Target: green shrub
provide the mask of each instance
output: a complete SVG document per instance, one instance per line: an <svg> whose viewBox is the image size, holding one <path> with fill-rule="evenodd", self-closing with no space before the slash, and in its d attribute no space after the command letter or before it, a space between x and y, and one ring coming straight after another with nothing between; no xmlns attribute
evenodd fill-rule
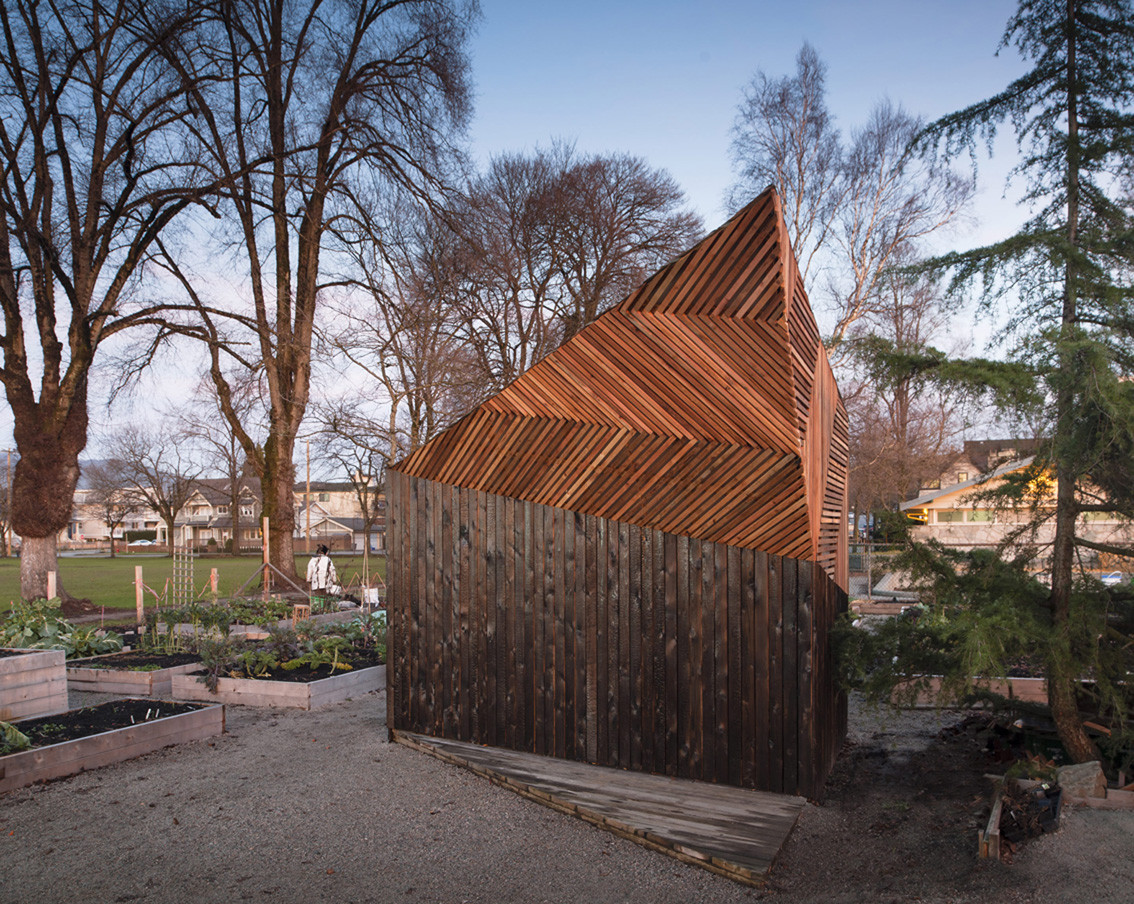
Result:
<svg viewBox="0 0 1134 904"><path fill-rule="evenodd" d="M114 634L108 634L97 627L73 625L62 617L58 600L15 601L0 626L0 646L29 649L63 649L67 658L77 658L119 651L122 646L122 639Z"/></svg>

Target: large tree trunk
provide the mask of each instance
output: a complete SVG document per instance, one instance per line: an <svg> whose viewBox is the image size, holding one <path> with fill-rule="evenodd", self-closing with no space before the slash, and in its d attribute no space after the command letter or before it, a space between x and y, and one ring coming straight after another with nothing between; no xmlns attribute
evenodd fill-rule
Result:
<svg viewBox="0 0 1134 904"><path fill-rule="evenodd" d="M174 541L173 541L175 525L175 517L169 517L171 518L164 519L167 532L167 555L171 558L174 554Z"/></svg>
<svg viewBox="0 0 1134 904"><path fill-rule="evenodd" d="M57 536L53 534L46 537L24 537L21 545L20 564L21 597L27 600L47 598L48 594L47 579L48 572L57 572ZM63 597L63 592L56 573L56 594Z"/></svg>
<svg viewBox="0 0 1134 904"><path fill-rule="evenodd" d="M77 458L86 444L87 415L85 390L81 390L81 397L73 398L66 414L57 427L41 410L41 406L20 394L9 393L9 403L13 412L15 440L20 456L15 468L12 485L12 530L21 537L21 597L28 600L45 597L47 590L47 573L57 571L57 535L69 525L80 470ZM61 581L56 581L57 596L66 597Z"/></svg>
<svg viewBox="0 0 1134 904"><path fill-rule="evenodd" d="M262 478L264 514L269 520L269 562L273 567L296 583L300 583L295 564L294 532L295 528L294 494L295 470L291 455L292 444L284 438L269 438L264 451L264 472Z"/></svg>
<svg viewBox="0 0 1134 904"><path fill-rule="evenodd" d="M1070 464L1067 450L1061 446L1075 431L1077 414L1074 387L1082 382L1073 342L1075 328L1078 324L1076 263L1073 254L1067 260L1065 271L1061 343L1059 349L1061 380L1056 396L1056 424L1055 467L1057 486L1054 540L1052 554L1051 615L1053 636L1051 640L1047 672L1049 702L1058 734L1065 749L1075 762L1088 762L1099 757L1098 750L1087 734L1076 701L1078 676L1067 667L1071 659L1068 648L1071 614L1071 596L1074 580L1075 524L1078 511L1076 488L1080 475ZM1078 246L1079 192L1078 96L1075 28L1077 23L1074 0L1067 0L1067 101L1068 123L1067 161L1067 243L1072 250Z"/></svg>

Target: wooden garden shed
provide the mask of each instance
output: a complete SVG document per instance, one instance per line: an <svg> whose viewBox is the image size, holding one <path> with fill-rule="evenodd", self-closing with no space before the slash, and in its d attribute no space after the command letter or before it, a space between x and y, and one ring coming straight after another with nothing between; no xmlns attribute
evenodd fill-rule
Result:
<svg viewBox="0 0 1134 904"><path fill-rule="evenodd" d="M389 470L389 569L388 721L391 733L412 732L624 768L811 796L818 796L846 732L846 705L834 682L829 629L847 602L847 419L785 231L779 199L771 189L498 394Z"/></svg>

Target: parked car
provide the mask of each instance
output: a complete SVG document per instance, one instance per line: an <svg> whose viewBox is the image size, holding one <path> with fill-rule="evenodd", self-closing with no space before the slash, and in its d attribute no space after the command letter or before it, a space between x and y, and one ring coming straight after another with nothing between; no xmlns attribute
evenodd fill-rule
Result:
<svg viewBox="0 0 1134 904"><path fill-rule="evenodd" d="M129 543L128 546L133 547L151 546L155 545L153 541L145 539L139 539L141 540L136 540Z"/></svg>

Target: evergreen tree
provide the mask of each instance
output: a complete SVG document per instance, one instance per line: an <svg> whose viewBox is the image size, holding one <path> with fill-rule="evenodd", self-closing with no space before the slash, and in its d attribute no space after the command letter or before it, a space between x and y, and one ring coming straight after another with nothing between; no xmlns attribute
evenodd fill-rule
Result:
<svg viewBox="0 0 1134 904"><path fill-rule="evenodd" d="M1053 541L1036 544L1026 556L1000 562L1024 576L1050 570L1050 588L1038 593L1026 580L1004 583L1002 574L984 582L1008 597L985 594L973 584L997 569L986 561L947 564L940 556L930 568L938 579L966 575L970 624L965 667L979 665L973 654L989 637L988 624L1016 626L1016 647L1031 643L1047 674L1050 709L1065 749L1076 762L1097 758L1099 752L1083 726L1079 710L1080 678L1094 677L1095 703L1122 731L1132 704L1128 675L1134 668L1130 620L1130 588L1106 588L1084 568L1098 552L1131 560L1132 548L1082 537L1083 515L1101 511L1134 518L1131 478L1134 437L1134 315L1131 284L1134 256L1131 180L1134 134L1134 20L1130 0L1021 0L1005 31L1000 48L1014 47L1032 67L1002 92L932 123L920 136L919 147L926 153L950 157L991 143L1001 125L1013 128L1022 155L1013 175L1026 185L1025 200L1036 213L1017 233L993 245L945 256L934 263L952 271L955 289L976 288L988 309L1009 302L1009 360L1034 383L1047 439L1034 467L1055 482L1032 510L1033 537L1040 521L1054 522ZM1023 504L1036 487L1034 472L1027 481L1010 481L997 491L1005 501ZM1006 652L1004 637L983 649ZM1017 609L1006 622L1002 619L1011 604ZM987 606L983 627L978 601Z"/></svg>

